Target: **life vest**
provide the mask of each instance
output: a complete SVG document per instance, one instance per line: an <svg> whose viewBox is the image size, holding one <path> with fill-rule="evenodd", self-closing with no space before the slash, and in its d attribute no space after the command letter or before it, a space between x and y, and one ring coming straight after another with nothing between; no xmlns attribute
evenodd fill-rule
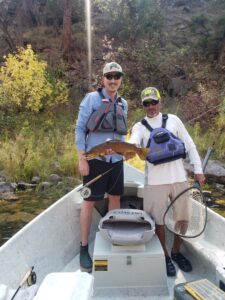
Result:
<svg viewBox="0 0 225 300"><path fill-rule="evenodd" d="M105 99L101 89L98 89L98 92L102 100L101 106L97 110L92 113L87 123L87 131L108 132L117 132L118 134L125 135L127 134L127 118L124 111L124 107L122 101L120 97L119 96L115 102L114 102L110 99Z"/></svg>
<svg viewBox="0 0 225 300"><path fill-rule="evenodd" d="M165 128L168 117L168 114L162 114L162 127L153 129L148 123L146 119L141 120L141 122L151 133L147 145L150 149L148 154L146 157L147 161L155 165L156 165L176 160L181 158L185 158L186 156L185 146L183 142L171 132Z"/></svg>

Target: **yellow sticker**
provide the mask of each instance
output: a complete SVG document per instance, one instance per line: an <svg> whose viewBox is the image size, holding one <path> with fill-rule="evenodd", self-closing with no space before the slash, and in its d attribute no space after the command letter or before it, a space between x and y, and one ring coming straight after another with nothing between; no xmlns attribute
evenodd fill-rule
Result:
<svg viewBox="0 0 225 300"><path fill-rule="evenodd" d="M95 260L94 263L94 270L97 271L107 271L108 269L108 260Z"/></svg>

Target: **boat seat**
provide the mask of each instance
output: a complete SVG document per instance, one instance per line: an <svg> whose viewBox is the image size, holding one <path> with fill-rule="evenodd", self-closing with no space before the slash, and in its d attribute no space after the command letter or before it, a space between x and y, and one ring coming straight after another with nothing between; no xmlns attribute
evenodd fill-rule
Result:
<svg viewBox="0 0 225 300"><path fill-rule="evenodd" d="M58 300L87 300L91 299L93 291L93 276L85 272L77 271L78 272L56 273L51 273L46 276L43 281L36 295L33 300L47 300L51 299Z"/></svg>

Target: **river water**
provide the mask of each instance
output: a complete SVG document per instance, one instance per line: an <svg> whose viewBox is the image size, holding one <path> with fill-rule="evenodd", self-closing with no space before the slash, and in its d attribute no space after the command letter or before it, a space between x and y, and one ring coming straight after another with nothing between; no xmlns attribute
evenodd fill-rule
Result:
<svg viewBox="0 0 225 300"><path fill-rule="evenodd" d="M38 194L34 191L30 191L22 192L17 192L16 196L18 197L18 200L12 202L3 200L0 200L0 245L4 244L4 243L20 229L29 222L36 216L53 203L57 200L51 195L43 196L42 194Z"/></svg>
<svg viewBox="0 0 225 300"><path fill-rule="evenodd" d="M79 185L81 180L74 178L69 178L60 183L56 186L52 186L44 191L40 191L31 189L24 191L19 191L15 193L18 199L14 201L8 201L0 199L0 246L2 245L19 230L23 227L38 215L44 210L56 201L71 190L75 186Z"/></svg>
<svg viewBox="0 0 225 300"><path fill-rule="evenodd" d="M2 245L19 230L29 222L35 217L65 194L65 190L56 191L52 192L50 191L43 193L38 193L33 190L31 190L24 192L17 192L18 200L11 202L0 199L0 246ZM221 191L210 187L211 196L212 197L208 198L207 205L209 207L224 217L225 217L225 195L224 191Z"/></svg>

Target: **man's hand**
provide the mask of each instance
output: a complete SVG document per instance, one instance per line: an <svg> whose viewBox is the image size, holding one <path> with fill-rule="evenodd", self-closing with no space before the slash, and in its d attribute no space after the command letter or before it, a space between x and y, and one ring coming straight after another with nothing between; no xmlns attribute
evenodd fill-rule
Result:
<svg viewBox="0 0 225 300"><path fill-rule="evenodd" d="M111 155L116 153L110 148L108 149L106 149L106 155Z"/></svg>
<svg viewBox="0 0 225 300"><path fill-rule="evenodd" d="M83 154L85 153L83 151L78 154L79 162L79 171L82 176L85 176L89 175L89 165L87 160Z"/></svg>
<svg viewBox="0 0 225 300"><path fill-rule="evenodd" d="M195 174L194 177L195 181L199 182L199 183L201 186L204 185L205 181L205 177L204 174Z"/></svg>

